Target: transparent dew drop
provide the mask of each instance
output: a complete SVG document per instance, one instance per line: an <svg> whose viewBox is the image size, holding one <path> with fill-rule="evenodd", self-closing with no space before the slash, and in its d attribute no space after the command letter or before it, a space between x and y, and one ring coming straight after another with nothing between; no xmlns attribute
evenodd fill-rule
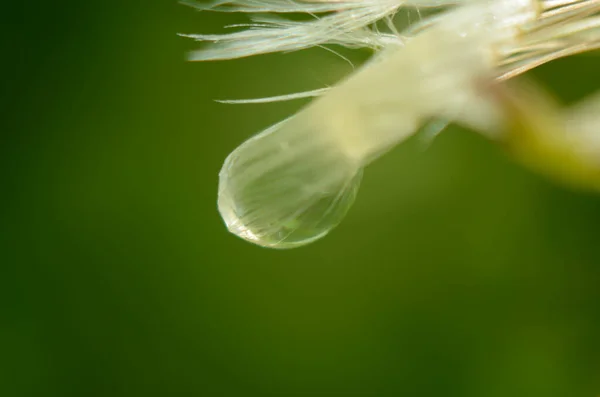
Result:
<svg viewBox="0 0 600 397"><path fill-rule="evenodd" d="M354 201L362 175L362 166L342 152L334 139L317 130L303 119L292 117L247 140L228 156L219 175L219 187L218 208L229 230L234 234L252 243L266 247L282 249L305 245L324 236L341 222Z"/></svg>

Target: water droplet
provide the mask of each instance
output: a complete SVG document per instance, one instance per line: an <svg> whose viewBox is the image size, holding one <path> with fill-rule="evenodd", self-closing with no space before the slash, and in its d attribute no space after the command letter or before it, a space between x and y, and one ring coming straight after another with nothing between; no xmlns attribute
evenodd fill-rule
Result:
<svg viewBox="0 0 600 397"><path fill-rule="evenodd" d="M262 246L273 248L291 248L307 244L324 236L341 222L353 202L360 184L363 168L341 151L334 140L304 122L291 118L270 128L245 142L229 155L220 173L218 208L229 230L243 239Z"/></svg>

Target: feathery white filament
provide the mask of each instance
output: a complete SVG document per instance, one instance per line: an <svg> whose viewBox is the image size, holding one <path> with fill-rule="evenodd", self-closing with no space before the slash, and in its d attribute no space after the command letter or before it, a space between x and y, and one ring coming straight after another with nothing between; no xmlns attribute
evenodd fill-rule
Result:
<svg viewBox="0 0 600 397"><path fill-rule="evenodd" d="M382 33L369 26L377 21L392 17L401 6L436 7L470 2L475 0L303 0L218 0L207 4L199 3L193 0L184 0L183 3L201 10L211 10L225 12L239 12L255 14L269 14L305 13L314 17L313 21L294 21L280 17L252 16L253 23L247 25L248 29L228 34L182 34L182 36L213 44L203 49L190 54L189 59L193 61L224 60L274 52L293 51L325 44L334 44L354 48L368 47L379 50L392 42L402 41L395 35Z"/></svg>
<svg viewBox="0 0 600 397"><path fill-rule="evenodd" d="M389 41L398 40L395 36L378 34L366 26L395 12L400 5L400 1L388 1L353 3L351 7L342 8L334 13L309 21L295 21L277 17L253 17L255 24L248 29L232 33L219 35L201 34L183 35L201 41L207 41L215 43L204 49L191 53L189 59L195 61L220 60L237 58L267 53L298 50L324 44L335 44L355 48L363 47L378 48L384 47Z"/></svg>

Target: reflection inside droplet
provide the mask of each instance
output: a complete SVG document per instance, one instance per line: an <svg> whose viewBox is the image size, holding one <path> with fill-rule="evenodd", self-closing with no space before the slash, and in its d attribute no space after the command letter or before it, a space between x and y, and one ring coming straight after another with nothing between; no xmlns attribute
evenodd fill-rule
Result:
<svg viewBox="0 0 600 397"><path fill-rule="evenodd" d="M360 165L340 151L335 141L306 124L291 118L246 141L228 156L220 173L218 206L221 214L230 231L243 239L262 246L274 248L290 248L307 244L322 237L339 224L354 201L361 180L362 172Z"/></svg>

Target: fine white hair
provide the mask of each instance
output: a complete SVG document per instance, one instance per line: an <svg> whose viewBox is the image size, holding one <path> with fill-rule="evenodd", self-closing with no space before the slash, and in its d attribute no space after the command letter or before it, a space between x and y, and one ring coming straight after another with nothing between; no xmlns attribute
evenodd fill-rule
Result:
<svg viewBox="0 0 600 397"><path fill-rule="evenodd" d="M380 49L391 43L402 41L398 34L382 33L373 23L384 19L391 28L391 19L401 7L435 7L452 5L473 0L318 0L306 1L284 0L239 0L235 1L219 0L205 4L190 0L184 0L183 3L203 11L238 12L251 14L252 23L229 26L233 28L246 28L240 31L226 34L183 34L182 36L213 44L190 54L188 59L195 61L224 60L275 52L289 52L316 46L330 44L340 45L351 48L365 48ZM314 19L307 21L295 21L280 15L290 13L303 13L311 15Z"/></svg>

